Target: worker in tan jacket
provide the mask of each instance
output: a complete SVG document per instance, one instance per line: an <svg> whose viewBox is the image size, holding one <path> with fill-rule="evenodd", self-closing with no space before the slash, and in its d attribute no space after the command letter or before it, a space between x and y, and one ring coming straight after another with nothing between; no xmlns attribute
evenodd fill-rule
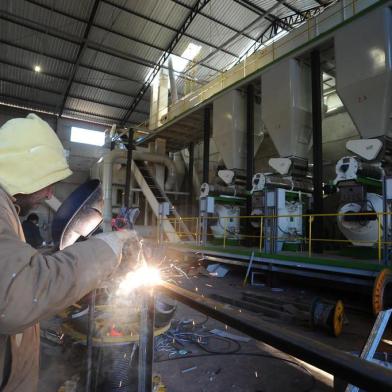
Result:
<svg viewBox="0 0 392 392"><path fill-rule="evenodd" d="M62 180L72 174L68 167L60 141L47 123L34 114L30 114L25 118L13 119L4 124L0 129L0 392L33 392L37 390L39 367L39 320L54 314L77 301L110 275L120 262L122 246L129 236L124 232L104 233L86 241L72 245L49 256L43 255L25 242L22 228L18 216L19 212L24 214L38 203L52 196L52 184Z"/></svg>

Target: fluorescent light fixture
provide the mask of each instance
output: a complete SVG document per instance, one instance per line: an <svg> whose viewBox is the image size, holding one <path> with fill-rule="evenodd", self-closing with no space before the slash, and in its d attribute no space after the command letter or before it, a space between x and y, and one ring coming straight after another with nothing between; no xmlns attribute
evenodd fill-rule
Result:
<svg viewBox="0 0 392 392"><path fill-rule="evenodd" d="M71 142L74 142L86 144L98 146L103 146L105 143L105 132L97 131L81 128L76 127L72 127L71 130L71 139L70 137Z"/></svg>
<svg viewBox="0 0 392 392"><path fill-rule="evenodd" d="M37 65L34 66L34 71L38 73L41 72L41 66Z"/></svg>

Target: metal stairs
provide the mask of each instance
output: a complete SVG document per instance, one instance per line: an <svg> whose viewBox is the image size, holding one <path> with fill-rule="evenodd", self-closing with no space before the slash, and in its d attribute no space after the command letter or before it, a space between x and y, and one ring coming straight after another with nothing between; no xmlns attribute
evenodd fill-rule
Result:
<svg viewBox="0 0 392 392"><path fill-rule="evenodd" d="M151 207L155 215L158 219L160 218L159 207L161 203L167 202L171 204L170 200L164 191L155 179L145 162L140 160L133 160L131 168L133 174L138 184ZM161 227L165 233L170 242L180 242L182 236L177 235L175 228L169 220L163 219L161 223ZM186 225L182 220L181 217L174 208L172 212L179 225L182 234L184 234L188 240L192 241L195 239ZM162 217L166 219L166 216Z"/></svg>

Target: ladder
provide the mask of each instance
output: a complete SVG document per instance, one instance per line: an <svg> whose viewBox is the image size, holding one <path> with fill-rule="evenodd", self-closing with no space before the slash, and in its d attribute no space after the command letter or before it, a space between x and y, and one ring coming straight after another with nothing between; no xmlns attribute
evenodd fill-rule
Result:
<svg viewBox="0 0 392 392"><path fill-rule="evenodd" d="M392 311L392 309L379 312L379 313L371 331L367 341L360 355L360 358L370 361L372 360L382 338L389 321ZM346 388L345 392L359 392L359 388L350 384Z"/></svg>
<svg viewBox="0 0 392 392"><path fill-rule="evenodd" d="M156 217L159 218L159 204L166 202L171 204L170 200L164 191L160 186L144 161L134 160L132 166L132 171L138 184L149 203ZM180 238L176 233L172 223L165 219L162 223L162 227L171 242L176 242L180 241ZM181 218L181 217L175 209L172 212L178 222L182 235L184 233L188 240L193 241L194 238L186 225Z"/></svg>

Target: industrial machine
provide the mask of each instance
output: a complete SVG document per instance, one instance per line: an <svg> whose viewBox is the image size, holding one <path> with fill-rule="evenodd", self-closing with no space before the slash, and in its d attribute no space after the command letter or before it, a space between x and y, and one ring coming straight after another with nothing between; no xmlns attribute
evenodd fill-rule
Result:
<svg viewBox="0 0 392 392"><path fill-rule="evenodd" d="M300 250L305 231L304 222L302 215L308 210L311 198L311 193L313 189L310 178L306 177L307 169L307 161L300 159L278 158L269 160L270 165L280 172L276 174L271 174L256 173L253 178L252 183L252 215L261 217L255 219L252 223L254 227L264 226L264 231L263 235L265 239L264 250L273 253L283 250Z"/></svg>
<svg viewBox="0 0 392 392"><path fill-rule="evenodd" d="M338 217L338 225L341 232L356 246L373 246L383 238L389 238L390 217L380 214L389 211L389 202L390 196L385 185L386 178L391 175L391 147L392 125L391 119L392 93L391 77L392 73L392 65L389 60L392 46L390 27L390 10L379 8L368 17L352 23L336 33L334 42L336 70L336 91L359 133L361 140L351 140L346 143L346 148L352 155L343 157L337 162L335 183L338 188L340 202L338 213L374 213L367 215ZM366 40L362 43L360 48L356 45L358 29L367 28L372 25Z"/></svg>
<svg viewBox="0 0 392 392"><path fill-rule="evenodd" d="M209 205L209 209L205 213L212 213L217 216L217 220L211 220L209 227L212 233L213 238L220 240L224 238L230 241L238 241L243 238L240 233L240 221L241 209L244 211L247 193L245 189L245 177L239 170L219 170L213 184L204 183L200 186L200 200L201 206L200 210L203 211L204 205L207 206L206 202L208 197Z"/></svg>
<svg viewBox="0 0 392 392"><path fill-rule="evenodd" d="M345 237L351 241L353 245L360 246L372 246L379 240L381 233L378 232L383 229L383 216L377 213L382 213L387 204L384 205L383 184L385 173L383 166L381 162L380 155L385 155L385 151L383 151L383 143L378 139L351 140L347 144L347 149L357 154L354 156L347 156L340 159L336 165L336 177L333 183L338 187L340 203L338 209L338 214L349 214L366 213L363 215L342 215L338 216L338 227ZM388 217L387 222L391 221ZM367 213L376 213L367 215Z"/></svg>

